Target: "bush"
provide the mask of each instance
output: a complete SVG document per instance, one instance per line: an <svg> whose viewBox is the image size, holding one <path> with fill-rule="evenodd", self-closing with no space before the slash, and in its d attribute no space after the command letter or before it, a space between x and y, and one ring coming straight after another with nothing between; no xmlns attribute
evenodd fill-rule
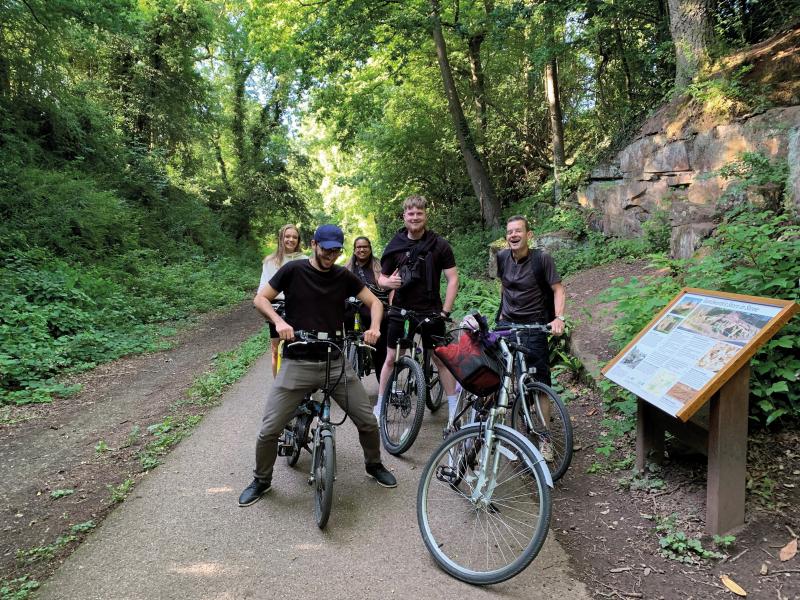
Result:
<svg viewBox="0 0 800 600"><path fill-rule="evenodd" d="M800 228L784 215L745 206L722 223L705 245L710 251L704 258L691 261L668 261L674 276L636 281L611 290L603 297L603 301L618 301L617 308L621 316L616 325L614 340L618 350L646 325L654 315L684 286L799 301L797 282L800 278ZM777 420L800 418L800 389L795 385L800 369L797 347L800 336L800 323L795 319L788 324L752 358L751 393L755 401L750 404L751 416L765 426Z"/></svg>

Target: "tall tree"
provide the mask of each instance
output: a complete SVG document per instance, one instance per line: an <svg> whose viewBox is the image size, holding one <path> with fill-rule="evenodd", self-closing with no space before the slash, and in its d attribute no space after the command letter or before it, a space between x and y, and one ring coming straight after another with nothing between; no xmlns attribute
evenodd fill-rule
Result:
<svg viewBox="0 0 800 600"><path fill-rule="evenodd" d="M554 200L557 204L561 199L561 172L565 165L564 136L563 119L559 89L557 53L556 26L554 11L548 5L545 10L545 25L547 29L549 46L548 58L545 68L545 87L550 119L550 128L552 140L554 191Z"/></svg>
<svg viewBox="0 0 800 600"><path fill-rule="evenodd" d="M709 62L709 49L713 40L712 20L714 0L669 0L670 31L675 49L676 64L675 81L675 87L680 90L690 84L699 70Z"/></svg>
<svg viewBox="0 0 800 600"><path fill-rule="evenodd" d="M451 117L462 154L475 194L479 201L483 223L491 228L499 226L500 207L480 153L475 145L471 130L465 116L449 62L446 44L442 30L440 5L438 0L430 0L432 32L439 67Z"/></svg>

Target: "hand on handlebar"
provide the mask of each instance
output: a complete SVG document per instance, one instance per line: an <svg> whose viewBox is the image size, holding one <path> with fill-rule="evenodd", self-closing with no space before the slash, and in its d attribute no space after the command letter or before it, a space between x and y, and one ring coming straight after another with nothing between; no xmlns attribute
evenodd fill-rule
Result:
<svg viewBox="0 0 800 600"><path fill-rule="evenodd" d="M363 338L364 342L370 346L374 346L377 342L381 334L380 333L379 329L373 328L364 331Z"/></svg>
<svg viewBox="0 0 800 600"><path fill-rule="evenodd" d="M557 318L548 324L550 328L553 335L559 336L563 334L565 329L565 323L561 319Z"/></svg>
<svg viewBox="0 0 800 600"><path fill-rule="evenodd" d="M277 333L280 339L286 341L290 341L294 339L294 331L293 327L284 321L282 321L278 324L275 324L275 328Z"/></svg>

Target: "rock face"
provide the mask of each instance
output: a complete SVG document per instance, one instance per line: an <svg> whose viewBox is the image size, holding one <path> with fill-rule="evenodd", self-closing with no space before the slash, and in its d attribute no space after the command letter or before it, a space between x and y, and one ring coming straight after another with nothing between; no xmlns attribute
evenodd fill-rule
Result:
<svg viewBox="0 0 800 600"><path fill-rule="evenodd" d="M691 256L702 240L713 231L716 203L733 182L716 175L721 166L740 160L742 152L759 152L775 160L787 160L789 168L788 194L800 211L800 45L800 25L782 34L722 60L716 76L719 81L729 81L745 68L746 75L738 82L756 96L760 94L771 108L757 112L722 96L728 107L722 111L727 117L688 96L677 96L646 121L633 141L606 164L600 166L592 172L588 186L579 192L578 199L583 206L594 210L592 225L605 233L626 237L642 236L642 224L659 211L666 211L671 227L671 254L678 259Z"/></svg>
<svg viewBox="0 0 800 600"><path fill-rule="evenodd" d="M675 131L667 115L669 104L646 123L635 140L620 152L610 164L601 166L592 173L589 186L579 192L579 203L596 211L594 226L606 233L626 237L639 237L642 233L642 224L658 210L667 211L672 229L671 240L671 255L676 258L689 258L714 228L713 218L717 201L732 183L715 174L723 165L739 160L743 152L759 152L773 159L788 160L790 169L790 187L795 202L800 209L800 106L779 107L733 122L706 127L686 125Z"/></svg>

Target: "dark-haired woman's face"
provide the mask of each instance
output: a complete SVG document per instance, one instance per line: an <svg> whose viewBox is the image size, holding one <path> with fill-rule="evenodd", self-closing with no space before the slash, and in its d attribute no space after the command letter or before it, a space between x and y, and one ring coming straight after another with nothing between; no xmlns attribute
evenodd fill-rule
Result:
<svg viewBox="0 0 800 600"><path fill-rule="evenodd" d="M355 244L354 249L354 253L357 260L362 263L369 259L371 256L371 246L369 241L365 240L358 240Z"/></svg>

